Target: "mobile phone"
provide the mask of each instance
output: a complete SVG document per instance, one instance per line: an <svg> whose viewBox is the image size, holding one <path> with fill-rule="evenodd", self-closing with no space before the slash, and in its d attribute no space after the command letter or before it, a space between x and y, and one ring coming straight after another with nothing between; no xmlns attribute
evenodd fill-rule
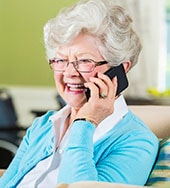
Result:
<svg viewBox="0 0 170 188"><path fill-rule="evenodd" d="M116 96L120 94L121 92L127 88L129 84L128 81L125 70L124 69L123 64L118 65L120 66L112 67L103 74L105 74L111 79L116 76L117 76L118 85L117 88ZM85 92L87 100L90 98L90 89L87 88Z"/></svg>

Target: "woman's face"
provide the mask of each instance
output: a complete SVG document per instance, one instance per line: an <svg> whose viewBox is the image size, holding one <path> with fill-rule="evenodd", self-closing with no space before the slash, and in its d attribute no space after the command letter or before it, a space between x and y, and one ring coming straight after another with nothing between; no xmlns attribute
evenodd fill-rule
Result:
<svg viewBox="0 0 170 188"><path fill-rule="evenodd" d="M89 78L95 76L97 72L104 72L109 68L108 64L105 64L100 66L96 66L94 70L92 72L88 73L82 73L77 71L74 67L72 63L70 63L67 67L64 72L60 72L54 71L54 77L58 93L61 95L66 102L68 104L72 107L76 109L78 109L88 100L86 100L84 83L89 82ZM66 59L70 62L71 62L82 59L91 59L97 62L99 61L103 61L104 60L98 49L97 40L95 37L87 34L81 34L71 42L67 44L60 46L57 52L55 57L58 59Z"/></svg>

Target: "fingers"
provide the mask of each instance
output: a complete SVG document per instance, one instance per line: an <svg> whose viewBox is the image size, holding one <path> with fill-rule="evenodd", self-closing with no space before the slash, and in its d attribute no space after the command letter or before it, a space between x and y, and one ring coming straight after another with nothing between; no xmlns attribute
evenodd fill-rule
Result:
<svg viewBox="0 0 170 188"><path fill-rule="evenodd" d="M88 101L88 102L84 104L84 105L79 111L77 117L85 117L86 119L95 120L96 123L95 124L96 126L108 116L114 112L114 105L113 105L115 98L117 87L117 78L115 77L114 79L110 80L111 79L107 76L99 72L98 77L92 77L90 78L90 82L86 82L84 85L86 85L84 86L90 89L91 96ZM96 114L96 110L97 108L97 112Z"/></svg>
<svg viewBox="0 0 170 188"><path fill-rule="evenodd" d="M90 89L90 97L89 101L90 99L94 100L98 98L99 98L99 90L97 86L95 84L91 82L87 82L83 85L86 87Z"/></svg>
<svg viewBox="0 0 170 188"><path fill-rule="evenodd" d="M93 77L89 80L95 84L96 87L97 85L97 93L100 98L100 95L107 96L109 88L108 87L104 80L103 80L100 78Z"/></svg>
<svg viewBox="0 0 170 188"><path fill-rule="evenodd" d="M117 79L116 77L111 80L110 79L109 77L101 73L98 73L98 77L92 77L90 78L90 82L86 83L85 86L89 88L91 91L91 96L95 101L96 97L105 99L106 98L110 99L114 99L116 94L117 88Z"/></svg>
<svg viewBox="0 0 170 188"><path fill-rule="evenodd" d="M111 99L115 98L117 89L117 77L114 77L112 80L107 76L99 72L98 74L98 78L100 78L103 82L107 88L107 96L110 100ZM101 93L105 93L104 92L103 88L101 92ZM100 87L102 88L102 86Z"/></svg>

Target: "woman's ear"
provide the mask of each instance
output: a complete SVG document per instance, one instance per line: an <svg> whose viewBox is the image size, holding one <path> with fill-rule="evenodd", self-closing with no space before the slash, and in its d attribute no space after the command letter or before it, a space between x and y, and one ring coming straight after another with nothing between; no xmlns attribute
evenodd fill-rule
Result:
<svg viewBox="0 0 170 188"><path fill-rule="evenodd" d="M131 62L129 61L127 61L123 63L124 68L126 73L128 72L131 67Z"/></svg>

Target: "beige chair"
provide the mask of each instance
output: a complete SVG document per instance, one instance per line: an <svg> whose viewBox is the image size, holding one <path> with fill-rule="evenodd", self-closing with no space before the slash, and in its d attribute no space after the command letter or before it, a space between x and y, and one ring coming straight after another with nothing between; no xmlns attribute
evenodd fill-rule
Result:
<svg viewBox="0 0 170 188"><path fill-rule="evenodd" d="M61 184L56 187L57 188L147 188L147 186L143 187L144 186L127 185L123 184L112 183L98 182L76 182L78 183L66 184Z"/></svg>
<svg viewBox="0 0 170 188"><path fill-rule="evenodd" d="M129 106L129 108L147 124L150 128L157 136L159 138L161 138L170 137L170 106L147 106L149 105L144 106L140 105L142 106L134 105L136 106ZM77 182L79 183L67 184L62 184L57 186L57 188L95 188L93 187L100 188L141 188L142 186L127 185L112 183L91 182ZM0 174L3 174L4 170L2 170L1 169ZM161 188L163 188L162 185ZM168 188L170 186L166 187Z"/></svg>

